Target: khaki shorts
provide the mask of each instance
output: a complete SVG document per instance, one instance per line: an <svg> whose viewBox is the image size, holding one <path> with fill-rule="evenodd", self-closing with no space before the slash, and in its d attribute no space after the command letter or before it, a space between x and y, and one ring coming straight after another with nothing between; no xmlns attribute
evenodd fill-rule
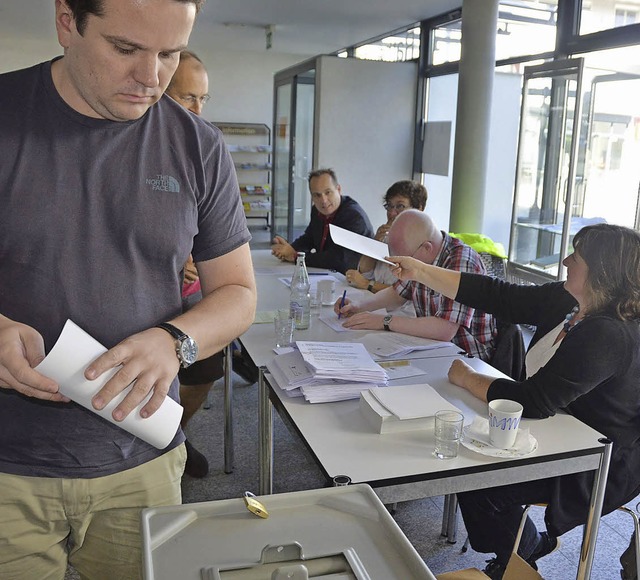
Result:
<svg viewBox="0 0 640 580"><path fill-rule="evenodd" d="M143 507L181 504L180 484L186 458L185 445L181 445L156 459L121 473L90 479L41 478L0 474L0 579L5 580L63 580L69 562L77 570L81 577L90 580L134 580L142 577L141 531L140 514Z"/></svg>

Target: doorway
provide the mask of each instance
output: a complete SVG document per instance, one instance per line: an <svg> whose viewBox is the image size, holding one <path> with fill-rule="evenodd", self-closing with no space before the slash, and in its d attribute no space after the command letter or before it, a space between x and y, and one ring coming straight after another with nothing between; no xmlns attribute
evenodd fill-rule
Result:
<svg viewBox="0 0 640 580"><path fill-rule="evenodd" d="M315 64L306 64L276 74L274 88L274 153L273 176L272 218L272 237L279 235L291 242L303 232L308 222L310 210L310 197L308 193L307 177L313 166L313 146L315 103L315 85L316 75Z"/></svg>

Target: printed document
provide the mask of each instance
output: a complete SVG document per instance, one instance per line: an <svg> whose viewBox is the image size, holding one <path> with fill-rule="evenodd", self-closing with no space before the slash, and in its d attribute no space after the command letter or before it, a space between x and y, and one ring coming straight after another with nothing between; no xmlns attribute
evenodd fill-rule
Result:
<svg viewBox="0 0 640 580"><path fill-rule="evenodd" d="M413 351L430 350L452 346L452 343L397 333L383 332L378 332L370 333L361 338L360 340L368 351L375 357L388 357L398 355L403 356Z"/></svg>

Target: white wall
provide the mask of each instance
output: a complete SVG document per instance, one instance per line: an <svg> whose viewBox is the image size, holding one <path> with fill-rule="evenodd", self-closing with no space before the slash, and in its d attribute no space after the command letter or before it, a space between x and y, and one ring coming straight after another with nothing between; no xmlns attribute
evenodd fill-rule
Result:
<svg viewBox="0 0 640 580"><path fill-rule="evenodd" d="M391 184L402 179L412 179L412 169L416 83L416 65L412 63L393 63L322 56L317 67L315 167L334 167L342 186L343 193L356 199L366 211L375 230L381 224L386 222L386 213L382 206L382 197Z"/></svg>
<svg viewBox="0 0 640 580"><path fill-rule="evenodd" d="M284 55L280 54L239 52L232 53L208 52L206 48L195 45L191 47L204 62L208 69L211 99L203 111L203 116L209 120L232 122L264 123L271 127L273 120L273 81L274 73L306 59L297 55Z"/></svg>

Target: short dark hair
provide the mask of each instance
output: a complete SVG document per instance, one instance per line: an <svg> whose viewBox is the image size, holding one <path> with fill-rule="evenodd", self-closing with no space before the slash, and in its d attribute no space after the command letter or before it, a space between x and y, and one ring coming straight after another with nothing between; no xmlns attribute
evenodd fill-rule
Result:
<svg viewBox="0 0 640 580"><path fill-rule="evenodd" d="M92 14L96 16L104 16L104 0L65 0L73 15L79 35L83 35L86 25L88 16ZM176 0L174 1L185 3L191 3L195 4L197 13L199 12L206 0Z"/></svg>
<svg viewBox="0 0 640 580"><path fill-rule="evenodd" d="M610 315L622 320L640 320L640 233L622 226L607 224L597 224L583 227L575 236L573 240L574 252L584 260L588 268L586 283L591 302L588 309L588 315L605 314Z"/></svg>
<svg viewBox="0 0 640 580"><path fill-rule="evenodd" d="M330 168L321 168L311 171L308 175L308 180L309 186L313 178L321 177L323 175L329 175L331 178L334 186L338 186L339 184L336 174L334 170Z"/></svg>
<svg viewBox="0 0 640 580"><path fill-rule="evenodd" d="M425 209L428 197L428 193L425 187L421 184L412 180L400 180L391 185L383 197L384 203L389 203L392 198L398 196L407 197L410 201L411 207L422 211Z"/></svg>

